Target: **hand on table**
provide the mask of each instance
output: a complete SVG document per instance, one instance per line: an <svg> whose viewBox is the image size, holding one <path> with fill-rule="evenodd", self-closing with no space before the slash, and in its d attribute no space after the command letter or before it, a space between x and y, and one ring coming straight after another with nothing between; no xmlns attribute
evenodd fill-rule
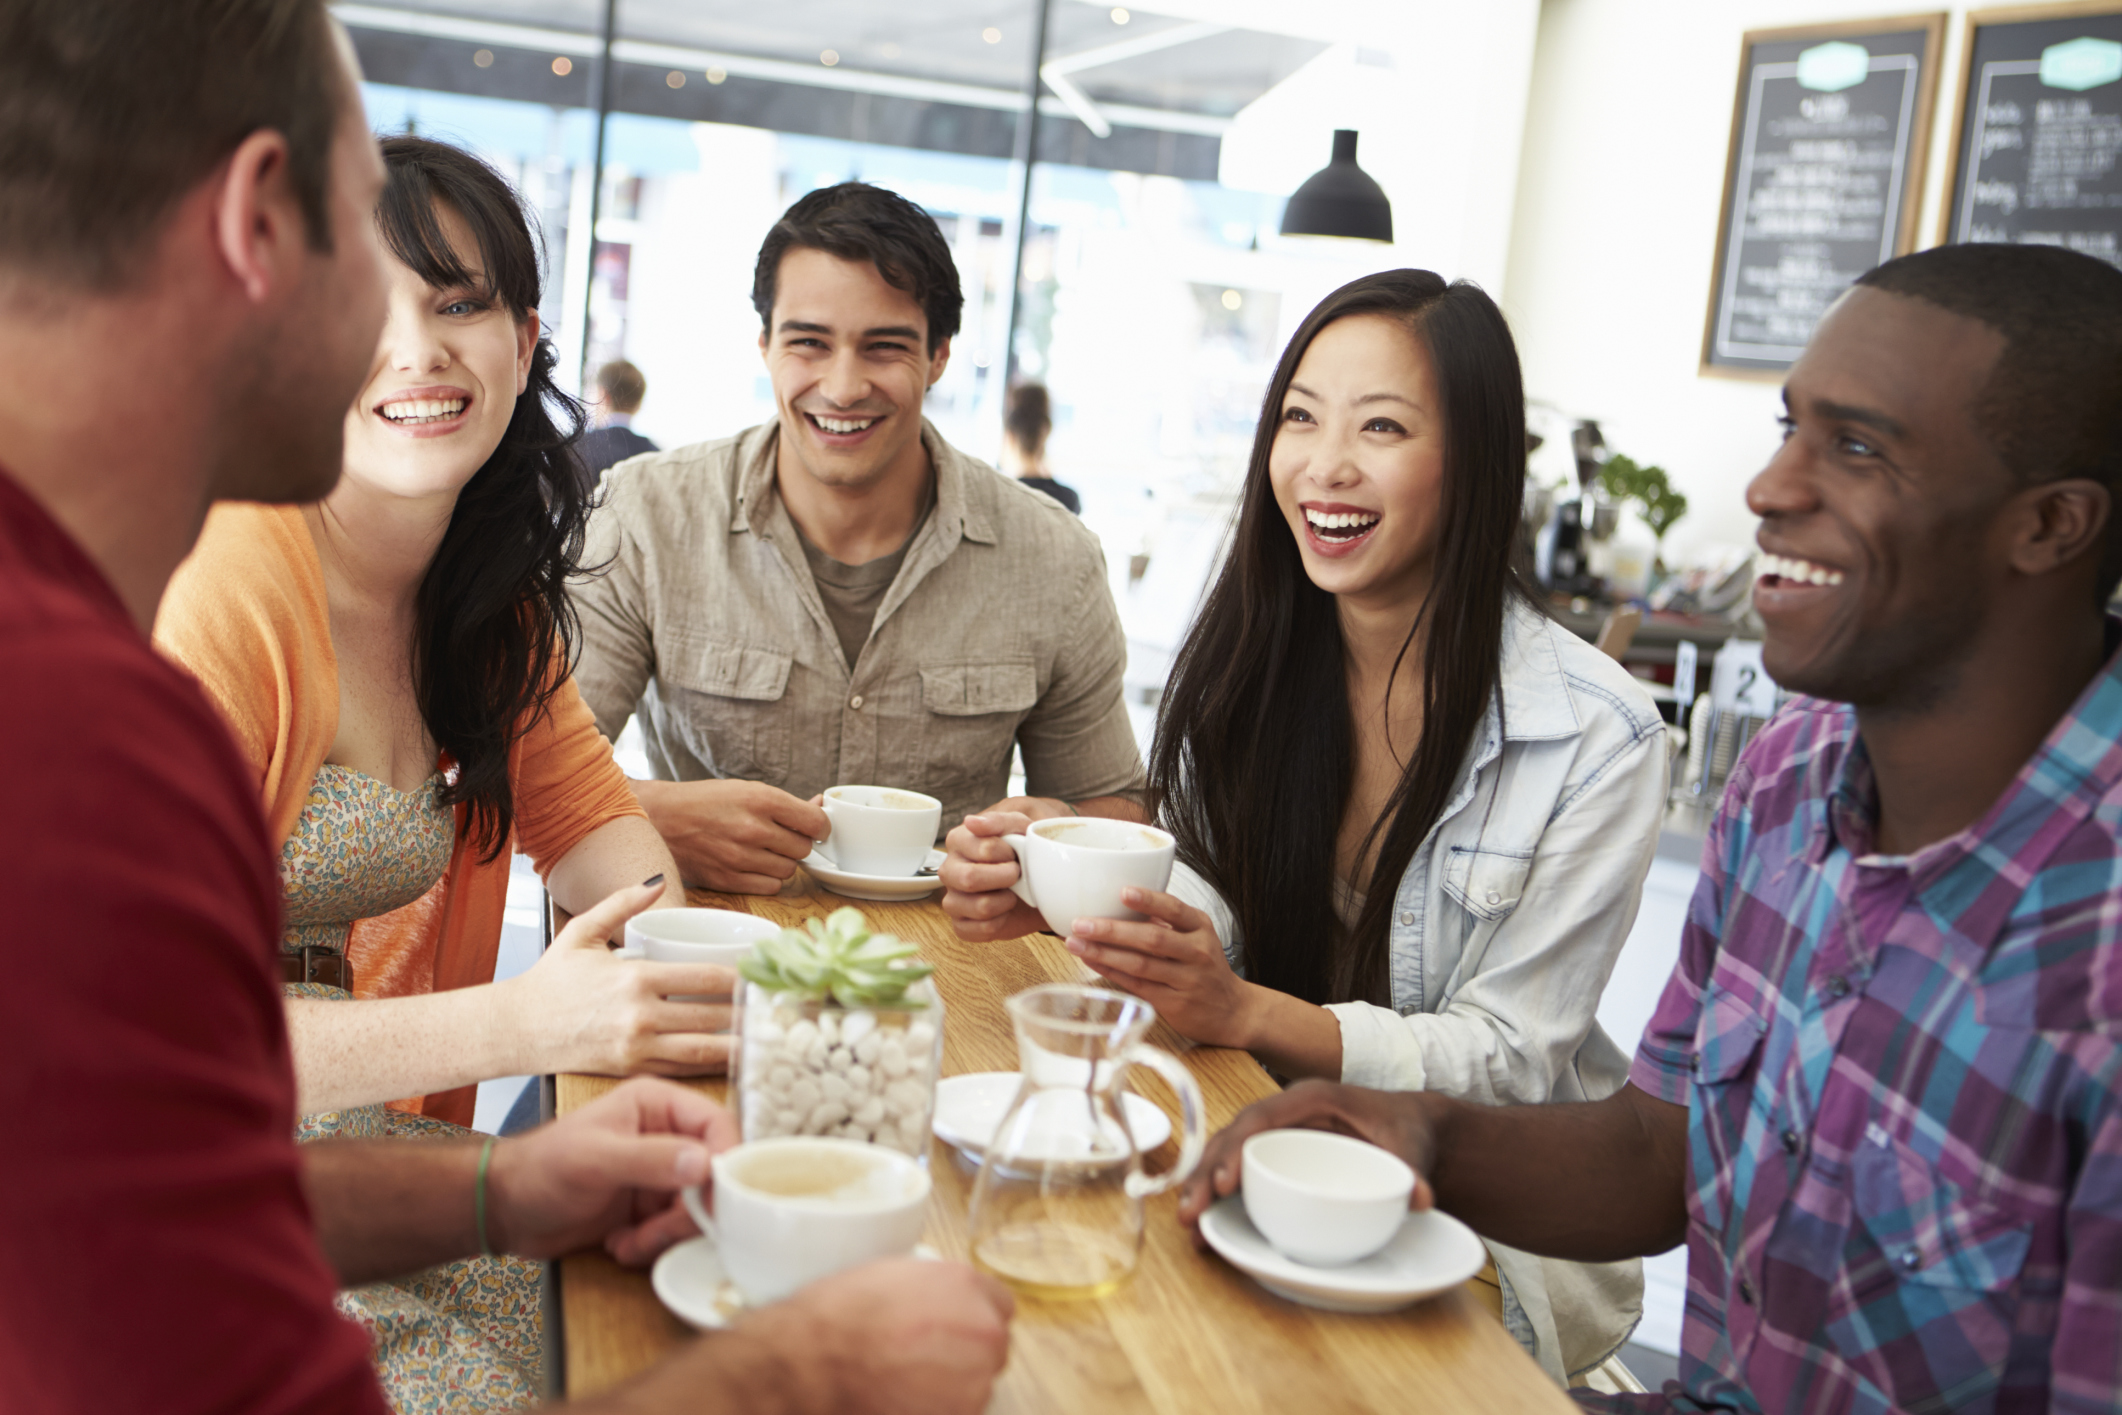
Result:
<svg viewBox="0 0 2122 1415"><path fill-rule="evenodd" d="M809 854L815 842L829 837L829 821L820 806L763 783L729 780L685 782L633 782L636 794L690 884L731 893L773 895L795 874L798 863Z"/></svg>
<svg viewBox="0 0 2122 1415"><path fill-rule="evenodd" d="M764 1341L807 1374L824 1378L819 1402L798 1407L843 1415L973 1415L986 1407L995 1379L1007 1361L1014 1300L1002 1284L964 1264L903 1258L864 1265L818 1282L744 1320L737 1329Z"/></svg>
<svg viewBox="0 0 2122 1415"><path fill-rule="evenodd" d="M488 1176L488 1238L495 1250L546 1259L600 1243L619 1262L638 1267L697 1230L677 1198L678 1189L707 1179L711 1156L739 1143L736 1117L694 1090L640 1077L546 1126L494 1145Z"/></svg>
<svg viewBox="0 0 2122 1415"><path fill-rule="evenodd" d="M1143 922L1079 917L1065 947L1107 981L1153 1005L1160 1017L1189 1039L1209 1045L1248 1047L1255 1045L1266 990L1249 985L1232 970L1210 916L1170 894L1129 887L1122 890L1123 903L1148 918Z"/></svg>
<svg viewBox="0 0 2122 1415"><path fill-rule="evenodd" d="M1014 851L1001 837L1024 832L1033 821L1075 814L1065 802L1046 798L1016 797L1003 800L978 815L968 816L945 837L946 859L938 874L946 890L940 905L962 939L984 942L1050 931L1041 915L1010 889L1022 873Z"/></svg>
<svg viewBox="0 0 2122 1415"><path fill-rule="evenodd" d="M571 920L536 963L524 973L494 986L504 1025L511 1029L520 1072L539 1074L568 1071L610 1075L697 1075L727 1069L729 1005L671 1001L671 995L729 997L735 976L731 969L711 964L656 963L622 957L610 951L606 941L621 933L626 921L658 901L662 892L660 879L654 884L621 890Z"/></svg>
<svg viewBox="0 0 2122 1415"><path fill-rule="evenodd" d="M1314 1128L1349 1135L1387 1149L1413 1167L1417 1177L1409 1207L1418 1211L1433 1206L1434 1194L1428 1177L1436 1154L1436 1137L1430 1121L1429 1096L1420 1092L1388 1092L1310 1079L1248 1107L1209 1140L1198 1167L1180 1189L1179 1216L1200 1247L1198 1219L1212 1203L1239 1190L1242 1147L1252 1135L1273 1129Z"/></svg>

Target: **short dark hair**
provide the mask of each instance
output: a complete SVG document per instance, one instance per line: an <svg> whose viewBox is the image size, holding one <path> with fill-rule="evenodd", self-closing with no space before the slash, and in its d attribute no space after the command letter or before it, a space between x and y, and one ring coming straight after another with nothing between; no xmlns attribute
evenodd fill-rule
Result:
<svg viewBox="0 0 2122 1415"><path fill-rule="evenodd" d="M604 363L597 371L594 380L597 387L602 390L612 410L624 414L637 412L645 396L646 384L645 376L637 366L623 358Z"/></svg>
<svg viewBox="0 0 2122 1415"><path fill-rule="evenodd" d="M264 128L281 132L290 144L289 174L315 249L330 250L328 200L332 144L344 92L323 0L8 0L0 6L0 262L78 287L106 290L125 285L173 205L249 135Z"/></svg>
<svg viewBox="0 0 2122 1415"><path fill-rule="evenodd" d="M1891 260L1860 277L1856 284L1920 300L1990 326L2005 338L2003 349L1974 410L1977 425L2010 471L2029 485L2067 478L2088 478L2108 488L2113 499L2100 571L2099 598L2104 603L2122 579L2122 270L2095 257L2052 246L1972 243L1940 247Z"/></svg>
<svg viewBox="0 0 2122 1415"><path fill-rule="evenodd" d="M889 190L859 182L847 182L814 191L796 201L773 226L762 245L755 270L752 301L764 325L770 328L780 260L791 247L817 249L845 260L872 262L887 283L910 294L923 307L928 327L927 343L930 355L959 331L963 301L957 267L934 219L920 206Z"/></svg>
<svg viewBox="0 0 2122 1415"><path fill-rule="evenodd" d="M1043 449L1052 427L1051 402L1048 389L1041 383L1029 382L1016 385L1009 390L1005 402L1005 430L1016 446L1029 456L1037 456Z"/></svg>

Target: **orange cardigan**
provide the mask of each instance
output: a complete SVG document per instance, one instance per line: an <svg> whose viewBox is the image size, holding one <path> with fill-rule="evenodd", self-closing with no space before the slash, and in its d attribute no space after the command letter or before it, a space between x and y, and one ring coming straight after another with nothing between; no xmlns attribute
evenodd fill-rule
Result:
<svg viewBox="0 0 2122 1415"><path fill-rule="evenodd" d="M292 834L316 774L337 734L339 686L321 564L300 509L225 502L212 511L196 547L171 580L154 628L157 646L196 676L223 712L247 760L256 768L263 805L276 848ZM485 863L466 833L466 807L458 806L456 847L444 876L427 895L397 911L355 923L347 946L359 998L422 994L492 981L508 886L510 850ZM515 816L513 843L528 854L542 877L585 836L612 820L643 814L570 678L513 745L509 764ZM393 1104L468 1127L472 1120L475 1086Z"/></svg>

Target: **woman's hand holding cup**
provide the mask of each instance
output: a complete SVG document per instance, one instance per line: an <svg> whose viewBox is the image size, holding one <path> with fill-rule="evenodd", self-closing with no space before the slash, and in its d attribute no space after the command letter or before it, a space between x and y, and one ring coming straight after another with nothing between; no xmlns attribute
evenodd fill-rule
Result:
<svg viewBox="0 0 2122 1415"><path fill-rule="evenodd" d="M1078 917L1065 946L1103 979L1149 1003L1179 1034L1208 1045L1250 1047L1256 1030L1253 1015L1258 992L1233 972L1210 916L1168 893L1131 887L1121 891L1124 904L1147 917L1141 922L1085 917Z"/></svg>

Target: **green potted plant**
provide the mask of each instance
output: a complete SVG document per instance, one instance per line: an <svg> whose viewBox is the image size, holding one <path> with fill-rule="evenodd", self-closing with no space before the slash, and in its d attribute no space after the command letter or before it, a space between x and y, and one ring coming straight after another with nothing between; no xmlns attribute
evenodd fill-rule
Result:
<svg viewBox="0 0 2122 1415"><path fill-rule="evenodd" d="M930 977L934 967L918 961L913 944L873 930L861 910L846 907L762 941L738 969L744 982L738 1002L733 1085L740 1124L747 1140L786 1135L824 1135L876 1143L925 1159L942 1054L943 1005Z"/></svg>

